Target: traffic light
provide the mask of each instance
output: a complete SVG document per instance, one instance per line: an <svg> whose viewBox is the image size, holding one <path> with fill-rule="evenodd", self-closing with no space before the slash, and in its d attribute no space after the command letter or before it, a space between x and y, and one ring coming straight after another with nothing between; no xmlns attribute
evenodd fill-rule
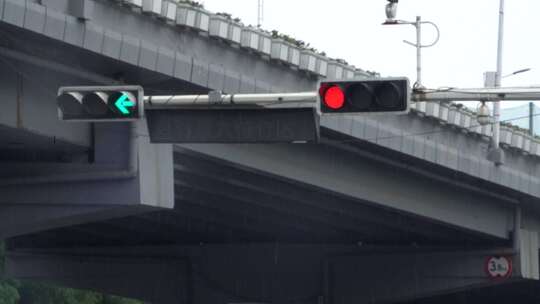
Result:
<svg viewBox="0 0 540 304"><path fill-rule="evenodd" d="M59 113L59 119L67 121L124 121L135 120L143 117L144 93L142 87L138 86L80 86L78 87L61 87L58 92L57 102Z"/></svg>
<svg viewBox="0 0 540 304"><path fill-rule="evenodd" d="M319 87L319 96L321 113L326 114L366 113L405 113L409 111L410 89L408 78L385 78L387 79L322 81Z"/></svg>

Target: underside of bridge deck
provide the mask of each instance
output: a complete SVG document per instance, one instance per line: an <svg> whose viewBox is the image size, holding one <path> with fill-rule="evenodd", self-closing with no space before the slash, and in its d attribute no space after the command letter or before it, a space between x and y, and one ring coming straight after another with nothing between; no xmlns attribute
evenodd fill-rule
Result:
<svg viewBox="0 0 540 304"><path fill-rule="evenodd" d="M475 247L505 245L508 241L450 226L409 214L375 206L371 203L309 185L245 167L185 149L177 148L174 155L175 205L173 210L158 211L122 218L62 228L14 238L9 243L15 247L62 247L104 245L145 245L258 242L311 243L364 244L377 245L445 246Z"/></svg>
<svg viewBox="0 0 540 304"><path fill-rule="evenodd" d="M11 277L88 289L142 299L156 304L275 303L338 304L422 301L413 303L505 303L517 296L523 303L536 301L538 270L538 234L529 232L540 229L534 174L540 170L534 159L513 151L505 168L495 168L483 158L488 141L415 114L346 119L324 118L321 144L234 145L212 144L171 146L151 144L145 120L130 124L85 123L69 124L58 120L55 99L58 86L129 83L143 85L147 94L199 94L216 88L231 93L311 90L317 85L316 77L189 30L175 28L108 1L95 1L98 18L85 23L55 10L68 0L50 1L56 5L46 9L34 1L0 0L0 8L22 12L22 24L0 22L0 237L7 237L7 274ZM491 280L485 268L488 258L501 259L511 264L504 279ZM516 229L515 211L520 203L523 208L523 239L512 237ZM60 19L58 33L46 32L56 17ZM44 24L25 22L25 15L41 17ZM132 154L135 166L128 162Z"/></svg>
<svg viewBox="0 0 540 304"><path fill-rule="evenodd" d="M370 202L238 164L182 147L176 147L174 153L175 204L173 209L151 212L60 228L14 237L8 240L8 272L11 276L27 280L46 281L66 286L86 288L143 299L156 303L222 303L244 301L279 303L293 301L297 303L351 303L369 298L393 302L444 293L465 288L479 288L490 285L483 275L484 259L491 254L508 254L509 240L457 227L405 212L380 207ZM400 288L399 280L409 275L416 277L416 287ZM384 282L397 290L390 296L381 290L373 289ZM333 152L333 157L339 157L339 151L321 144L318 148ZM438 276L441 285L428 283L433 275ZM363 282L366 290L345 282ZM471 264L470 270L465 270L461 263ZM442 259L446 268L435 265ZM141 281L140 272L145 272L145 280ZM439 269L442 273L434 274L432 269ZM447 278L458 275L459 280ZM399 276L391 275L398 270ZM359 157L358 162L367 160Z"/></svg>

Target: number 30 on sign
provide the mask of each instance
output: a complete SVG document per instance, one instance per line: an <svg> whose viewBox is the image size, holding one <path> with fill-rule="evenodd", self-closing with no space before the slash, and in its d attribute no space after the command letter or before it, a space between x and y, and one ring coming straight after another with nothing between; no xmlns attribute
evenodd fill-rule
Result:
<svg viewBox="0 0 540 304"><path fill-rule="evenodd" d="M497 279L502 279L509 278L512 274L512 260L510 257L498 256L492 256L486 259L485 268L486 273L490 278Z"/></svg>

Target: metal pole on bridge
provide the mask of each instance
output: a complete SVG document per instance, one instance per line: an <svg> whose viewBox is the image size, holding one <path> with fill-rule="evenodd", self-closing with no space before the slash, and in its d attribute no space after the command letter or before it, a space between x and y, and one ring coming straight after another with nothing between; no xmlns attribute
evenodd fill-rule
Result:
<svg viewBox="0 0 540 304"><path fill-rule="evenodd" d="M304 103L311 106L316 102L318 94L315 92L285 93L259 94L223 94L220 92L212 92L207 95L179 95L157 96L145 96L145 104L150 107L157 107L161 108L174 107L190 107L214 105L266 105L294 103Z"/></svg>
<svg viewBox="0 0 540 304"><path fill-rule="evenodd" d="M500 88L468 88L464 89L456 88L416 91L412 93L411 101L419 102L441 102L464 101L507 101L540 100L540 87L526 87Z"/></svg>
<svg viewBox="0 0 540 304"><path fill-rule="evenodd" d="M200 106L219 105L254 105L297 104L301 104L307 106L314 106L318 99L318 92L314 92L286 93L256 94L222 94L219 92L213 92L207 95L177 95L155 96L146 96L144 100L146 107L155 108L194 107ZM517 87L513 88L456 88L433 90L426 89L411 92L411 102L442 102L465 101L490 101L503 100L509 102L513 101L534 100L540 100L540 87Z"/></svg>
<svg viewBox="0 0 540 304"><path fill-rule="evenodd" d="M501 106L500 104L500 100L496 100L493 105L493 114L494 118L493 131L492 141L493 145L492 150L493 161L498 164L504 162L504 152L500 148L500 110ZM500 0L499 19L498 41L497 54L497 66L495 82L495 87L498 88L501 86L502 72L502 56L503 48L504 26L504 0Z"/></svg>

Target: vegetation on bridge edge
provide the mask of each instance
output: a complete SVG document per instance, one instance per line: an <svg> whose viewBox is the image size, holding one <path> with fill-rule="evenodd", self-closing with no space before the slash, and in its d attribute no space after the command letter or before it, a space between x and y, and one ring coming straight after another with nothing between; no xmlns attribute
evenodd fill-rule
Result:
<svg viewBox="0 0 540 304"><path fill-rule="evenodd" d="M79 290L74 289L53 287L45 284L4 279L5 255L5 246L3 242L0 242L0 304L143 304L142 302L115 296L105 295L96 292Z"/></svg>

